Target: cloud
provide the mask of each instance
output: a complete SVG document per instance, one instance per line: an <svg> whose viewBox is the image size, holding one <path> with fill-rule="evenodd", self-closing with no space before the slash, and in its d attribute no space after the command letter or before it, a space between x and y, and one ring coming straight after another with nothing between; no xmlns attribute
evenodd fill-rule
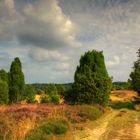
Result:
<svg viewBox="0 0 140 140"><path fill-rule="evenodd" d="M140 19L140 10L139 8L140 4L140 0L101 0L103 1L97 0L86 0L88 1L80 0L71 0L64 2L66 0L60 0L60 5L65 14L70 16L71 20L78 24L78 28L77 39L79 39L86 47L85 51L88 49L92 50L93 49L103 50L104 52L107 68L110 74L114 76L114 81L121 80L127 80L132 69L132 65L136 58L136 51L138 50L140 42L139 38L140 34L140 25L139 27ZM80 7L79 5L80 2ZM84 13L83 11L84 8Z"/></svg>
<svg viewBox="0 0 140 140"><path fill-rule="evenodd" d="M54 51L50 50L47 50L43 48L38 48L30 51L30 56L36 60L39 61L65 61L69 60L68 56L64 56L66 55L59 53L61 52L56 51L52 50Z"/></svg>
<svg viewBox="0 0 140 140"><path fill-rule="evenodd" d="M75 40L75 26L73 22L66 16L63 13L56 0L43 0L31 2L24 2L27 4L22 5L18 11L16 11L15 5L13 0L6 0L1 4L6 6L0 10L8 13L5 16L5 13L1 15L3 22L0 26L2 30L0 33L0 37L4 35L3 39L4 41L5 37L4 39L5 36L9 36L12 38L14 37L18 39L19 42L23 45L30 45L38 47L44 47L42 48L52 49L60 47L76 47L80 45L80 43Z"/></svg>
<svg viewBox="0 0 140 140"><path fill-rule="evenodd" d="M0 61L0 67L7 65L13 57L20 56L22 60L25 73L28 78L28 81L32 81L32 82L43 79L42 81L73 81L73 75L81 55L86 51L94 49L103 50L109 74L113 76L115 81L119 80L127 80L132 67L133 63L136 58L136 52L139 47L140 42L139 38L140 34L140 25L139 27L140 19L140 0L67 0L4 0L0 2L0 46L1 52L6 54L9 59L7 60ZM37 74L39 70L40 75Z"/></svg>
<svg viewBox="0 0 140 140"><path fill-rule="evenodd" d="M119 65L120 63L120 58L118 56L114 56L113 59L115 60L111 60L107 62L107 66L111 67L115 65Z"/></svg>

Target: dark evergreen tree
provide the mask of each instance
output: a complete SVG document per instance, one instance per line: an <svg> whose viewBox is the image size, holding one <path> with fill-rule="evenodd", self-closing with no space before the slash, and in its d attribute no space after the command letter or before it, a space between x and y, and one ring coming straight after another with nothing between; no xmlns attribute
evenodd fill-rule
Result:
<svg viewBox="0 0 140 140"><path fill-rule="evenodd" d="M8 104L9 98L9 96L8 91L9 91L7 82L5 81L0 80L0 104Z"/></svg>
<svg viewBox="0 0 140 140"><path fill-rule="evenodd" d="M89 104L93 103L97 103L102 105L106 105L108 104L110 89L111 91L111 80L107 72L104 60L103 52L99 52L95 50L91 51L86 52L84 56L81 56L80 63L80 64L77 68L76 72L75 72L73 88L73 94L71 94L71 97L74 102L83 103L87 103Z"/></svg>
<svg viewBox="0 0 140 140"><path fill-rule="evenodd" d="M131 77L130 81L132 85L132 88L140 94L140 49L139 47L137 54L139 55L137 56L138 58L134 63L133 70L130 75L130 79Z"/></svg>
<svg viewBox="0 0 140 140"><path fill-rule="evenodd" d="M24 85L25 87L24 75L22 71L22 66L19 58L15 58L11 65L9 75L9 91L10 103L17 103L21 100L24 93Z"/></svg>

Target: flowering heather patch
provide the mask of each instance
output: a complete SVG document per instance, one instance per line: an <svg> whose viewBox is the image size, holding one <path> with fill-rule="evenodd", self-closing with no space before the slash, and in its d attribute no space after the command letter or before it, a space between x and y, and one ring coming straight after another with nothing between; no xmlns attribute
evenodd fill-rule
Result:
<svg viewBox="0 0 140 140"><path fill-rule="evenodd" d="M24 105L16 104L18 105L4 106L0 106L0 139L13 140L24 139L29 134L31 130L33 130L43 123L43 122L47 122L47 121L52 119L59 120L63 120L67 122L68 124L85 122L86 120L94 118L92 119L94 119L97 112L101 112L100 114L102 114L102 111L98 106L93 107L81 105L77 106L78 105L73 106L67 105L63 105L43 104L32 104ZM93 110L92 113L87 112L87 110L89 111ZM82 112L82 116L81 114Z"/></svg>

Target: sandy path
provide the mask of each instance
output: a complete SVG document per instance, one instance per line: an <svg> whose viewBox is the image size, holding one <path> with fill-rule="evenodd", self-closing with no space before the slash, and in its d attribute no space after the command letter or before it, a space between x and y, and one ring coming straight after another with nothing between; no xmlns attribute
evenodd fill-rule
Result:
<svg viewBox="0 0 140 140"><path fill-rule="evenodd" d="M99 121L99 125L94 128L93 130L89 129L87 129L89 134L91 134L88 137L84 138L81 139L83 140L110 140L110 139L108 135L105 139L104 136L108 133L108 129L109 129L111 128L109 127L113 125L113 121L115 121L115 117L119 114L120 114L120 110L113 110L113 111L109 113L105 116L101 117L102 118L96 121ZM139 115L134 117L136 118L132 120L136 121L133 123L131 129L130 127L126 128L123 128L123 127L119 130L116 131L116 133L114 133L114 137L111 140L140 140L140 112L134 111L135 112ZM127 99L132 100L130 99L138 95L137 94L137 93L133 91L123 90L125 91L121 90L119 91L115 91L115 94L119 94L117 96L121 98L122 101ZM129 114L128 115L126 110L126 112L127 116L131 118L131 110L128 110ZM133 116L133 112L132 110L132 114ZM120 119L122 119L121 116ZM117 124L120 125L122 124Z"/></svg>

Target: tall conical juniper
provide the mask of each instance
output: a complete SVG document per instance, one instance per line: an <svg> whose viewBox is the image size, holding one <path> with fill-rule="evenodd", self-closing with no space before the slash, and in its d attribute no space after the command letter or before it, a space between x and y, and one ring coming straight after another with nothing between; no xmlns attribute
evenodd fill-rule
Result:
<svg viewBox="0 0 140 140"><path fill-rule="evenodd" d="M19 58L17 56L12 63L10 68L9 77L9 93L10 103L18 103L21 99L22 95L23 97L25 83L24 79L24 75L22 71L22 66Z"/></svg>
<svg viewBox="0 0 140 140"><path fill-rule="evenodd" d="M99 52L95 50L91 51L86 52L82 57L81 55L80 64L81 65L77 66L77 67L74 78L73 91L71 98L76 102L79 103L89 103L87 104L97 103L105 106L108 104L109 98L109 94L111 90L111 84L112 86L111 80L108 74L105 64L104 59L103 52Z"/></svg>

